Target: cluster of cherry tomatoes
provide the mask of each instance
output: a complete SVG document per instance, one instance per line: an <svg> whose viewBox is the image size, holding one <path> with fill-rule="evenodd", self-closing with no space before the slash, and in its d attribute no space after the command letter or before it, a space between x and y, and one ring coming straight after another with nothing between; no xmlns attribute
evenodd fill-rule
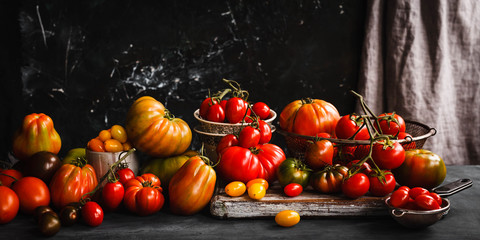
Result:
<svg viewBox="0 0 480 240"><path fill-rule="evenodd" d="M96 137L90 140L87 144L87 148L92 151L99 152L116 152L127 151L132 148L132 144L128 140L127 134L124 128L120 125L113 125L110 129L102 130L99 133Z"/></svg>
<svg viewBox="0 0 480 240"><path fill-rule="evenodd" d="M428 191L426 188L418 187L410 188L406 186L402 186L395 190L392 194L390 198L389 202L393 207L406 209L417 210L433 210L440 209L442 205L442 199L437 193Z"/></svg>
<svg viewBox="0 0 480 240"><path fill-rule="evenodd" d="M239 123L243 120L246 122L250 122L252 121L249 117L252 113L260 119L264 120L268 118L270 114L270 107L266 103L262 102L257 102L251 105L246 101L239 97L233 97L227 100L221 100L218 98L213 97L209 97L202 102L200 106L199 113L200 117L209 121L218 122L226 122L234 124Z"/></svg>
<svg viewBox="0 0 480 240"><path fill-rule="evenodd" d="M257 178L249 181L246 184L240 181L233 181L226 185L225 188L225 193L230 196L233 197L237 197L241 196L246 192L248 192L248 196L252 199L257 200L262 199L265 195L269 185L268 181L262 178Z"/></svg>

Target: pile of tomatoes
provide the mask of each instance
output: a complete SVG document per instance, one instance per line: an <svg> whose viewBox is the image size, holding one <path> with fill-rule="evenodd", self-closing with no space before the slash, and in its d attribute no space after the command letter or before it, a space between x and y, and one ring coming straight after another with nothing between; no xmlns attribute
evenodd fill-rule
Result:
<svg viewBox="0 0 480 240"><path fill-rule="evenodd" d="M91 139L87 144L87 148L92 151L99 152L116 152L127 151L131 149L132 145L129 140L126 132L123 126L119 125L113 125L111 128L102 130L99 133L96 137Z"/></svg>

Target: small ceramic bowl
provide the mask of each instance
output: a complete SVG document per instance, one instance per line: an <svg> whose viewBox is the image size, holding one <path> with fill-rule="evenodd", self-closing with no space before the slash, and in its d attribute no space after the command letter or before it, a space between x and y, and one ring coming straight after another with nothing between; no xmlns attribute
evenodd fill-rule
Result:
<svg viewBox="0 0 480 240"><path fill-rule="evenodd" d="M90 165L92 165L95 170L95 172L99 181L109 170L111 165L115 163L119 158L119 157L122 152L97 152L86 149L86 158ZM139 167L139 163L137 157L134 152L128 156L124 161L128 163L129 167L136 175ZM103 181L102 186L107 182L108 181Z"/></svg>
<svg viewBox="0 0 480 240"><path fill-rule="evenodd" d="M391 206L389 201L391 197L385 198L385 203L388 207L390 215L399 223L404 226L408 228L424 228L434 224L435 223L440 220L447 214L450 208L450 202L447 198L442 198L442 204L440 209L434 210L413 210L397 208Z"/></svg>
<svg viewBox="0 0 480 240"><path fill-rule="evenodd" d="M230 123L222 123L210 121L204 119L199 116L199 109L197 109L194 113L194 117L198 120L200 124L200 128L203 132L217 134L222 134L239 133L240 130L244 127L248 125L250 123L238 123L234 124ZM275 119L277 115L275 111L271 110L270 109L270 114L268 118L264 120L267 123L272 126L272 123L274 119Z"/></svg>

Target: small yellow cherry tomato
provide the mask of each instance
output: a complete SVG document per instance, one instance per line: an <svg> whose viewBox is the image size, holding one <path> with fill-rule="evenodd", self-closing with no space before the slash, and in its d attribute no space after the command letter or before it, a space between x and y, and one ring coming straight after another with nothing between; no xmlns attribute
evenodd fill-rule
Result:
<svg viewBox="0 0 480 240"><path fill-rule="evenodd" d="M225 190L226 194L232 197L236 197L240 196L244 194L246 190L246 186L243 182L239 181L233 181L226 185Z"/></svg>
<svg viewBox="0 0 480 240"><path fill-rule="evenodd" d="M297 224L300 220L300 216L298 212L291 210L284 210L280 212L275 216L275 222L279 225L283 227L291 227Z"/></svg>
<svg viewBox="0 0 480 240"><path fill-rule="evenodd" d="M259 183L253 183L248 189L248 194L251 199L259 200L260 199L264 197L266 193L266 189L263 184Z"/></svg>
<svg viewBox="0 0 480 240"><path fill-rule="evenodd" d="M118 125L113 125L111 128L111 134L112 138L117 140L122 143L125 143L127 140L127 135L125 130L122 126Z"/></svg>
<svg viewBox="0 0 480 240"><path fill-rule="evenodd" d="M114 139L107 139L104 143L105 147L105 151L110 152L119 152L123 151L123 145L118 140Z"/></svg>
<svg viewBox="0 0 480 240"><path fill-rule="evenodd" d="M262 178L256 178L258 179L254 179L247 182L246 187L248 188L254 183L259 183L263 184L266 190L269 188L269 182Z"/></svg>
<svg viewBox="0 0 480 240"><path fill-rule="evenodd" d="M104 130L100 131L100 132L98 136L101 141L104 142L112 137L110 132L107 130Z"/></svg>

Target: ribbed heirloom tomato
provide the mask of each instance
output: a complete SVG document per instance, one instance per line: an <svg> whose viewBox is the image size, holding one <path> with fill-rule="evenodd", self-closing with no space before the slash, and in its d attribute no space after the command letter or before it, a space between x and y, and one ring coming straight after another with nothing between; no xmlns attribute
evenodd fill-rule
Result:
<svg viewBox="0 0 480 240"><path fill-rule="evenodd" d="M332 166L328 166L328 165L321 170L313 173L310 178L310 183L313 188L317 191L324 193L336 193L341 192L342 188L342 182L348 172L348 167L337 164Z"/></svg>
<svg viewBox="0 0 480 240"><path fill-rule="evenodd" d="M129 211L137 214L141 216L146 216L158 212L163 207L165 199L162 193L161 183L159 178L153 174L149 173L146 173L129 180L125 185L124 205Z"/></svg>

